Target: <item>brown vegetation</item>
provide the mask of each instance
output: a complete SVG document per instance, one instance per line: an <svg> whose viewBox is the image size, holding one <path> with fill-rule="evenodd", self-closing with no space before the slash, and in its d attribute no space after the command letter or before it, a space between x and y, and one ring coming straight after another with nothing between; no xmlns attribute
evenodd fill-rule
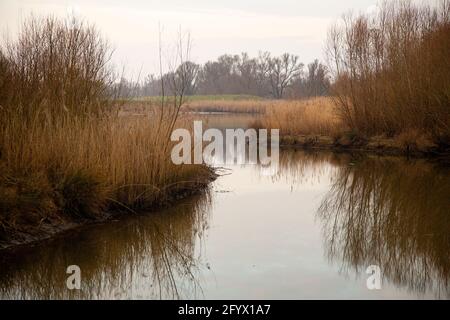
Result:
<svg viewBox="0 0 450 320"><path fill-rule="evenodd" d="M448 58L450 52L450 1L442 1L439 6L417 5L404 1L389 3L383 3L377 15L345 15L341 24L332 27L329 32L327 51L334 74L335 81L332 86L333 95L329 98L313 99L298 102L282 101L265 108L265 114L253 125L259 127L280 128L282 144L306 146L357 148L385 153L430 154L448 154L450 143L450 66Z"/></svg>
<svg viewBox="0 0 450 320"><path fill-rule="evenodd" d="M315 134L333 136L342 130L342 123L335 114L333 102L328 98L314 98L309 100L277 101L271 102L267 104L264 116L260 118L260 127L274 129L279 127L281 136L289 136Z"/></svg>
<svg viewBox="0 0 450 320"><path fill-rule="evenodd" d="M33 18L25 23L17 41L7 43L0 57L0 84L2 88L0 117L0 241L20 231L25 232L42 231L44 225L61 225L63 220L96 219L102 218L106 209L118 209L129 211L139 208L159 205L173 198L205 186L211 178L211 171L206 166L175 166L170 159L170 132L180 123L177 119L182 93L177 93L177 101L163 100L164 113L160 105L152 107L153 112L142 118L117 116L117 107L110 103L111 93L108 89L112 79L112 69L109 63L110 51L107 44L92 27L77 23L62 22L54 18L40 19Z"/></svg>
<svg viewBox="0 0 450 320"><path fill-rule="evenodd" d="M442 1L439 6L417 5L407 1L383 3L376 16L361 15L357 16L349 15L344 16L342 23L330 29L327 48L336 81L333 87L337 109L344 123L357 134L365 136L384 135L391 137L413 131L441 145L450 145L450 65L448 57L450 56L450 2Z"/></svg>

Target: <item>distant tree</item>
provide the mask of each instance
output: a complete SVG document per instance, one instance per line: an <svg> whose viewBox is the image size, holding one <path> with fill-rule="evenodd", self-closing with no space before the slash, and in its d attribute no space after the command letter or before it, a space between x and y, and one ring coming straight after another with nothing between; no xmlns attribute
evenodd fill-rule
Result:
<svg viewBox="0 0 450 320"><path fill-rule="evenodd" d="M295 55L286 53L279 57L272 57L269 52L261 52L254 59L244 52L239 55L224 54L214 61L208 61L202 66L190 61L185 61L162 76L168 86L175 87L183 90L183 95L204 94L244 94L265 97L272 97L278 99L285 97L298 98L327 95L330 87L330 81L327 68L316 59L308 65L305 73L304 66ZM138 95L161 95L162 88L161 83L161 76L149 75L133 92ZM178 83L183 83L182 89Z"/></svg>
<svg viewBox="0 0 450 320"><path fill-rule="evenodd" d="M270 52L260 52L256 61L256 78L257 96L265 96L270 94L270 87L268 77L270 70Z"/></svg>
<svg viewBox="0 0 450 320"><path fill-rule="evenodd" d="M185 95L191 95L195 94L197 87L198 75L200 67L199 65L194 63L190 61L186 61L179 66L176 71L177 78L185 84Z"/></svg>
<svg viewBox="0 0 450 320"><path fill-rule="evenodd" d="M199 92L205 94L226 94L239 93L238 91L242 90L240 83L238 66L240 62L240 57L237 55L222 55L215 61L208 61L201 70L199 76Z"/></svg>
<svg viewBox="0 0 450 320"><path fill-rule="evenodd" d="M257 90L258 80L257 82L258 76L258 63L256 59L250 58L248 54L244 52L241 55L238 61L237 70L238 68L238 78L240 86L242 93L256 95L258 94Z"/></svg>
<svg viewBox="0 0 450 320"><path fill-rule="evenodd" d="M281 99L286 89L292 84L294 80L300 76L303 68L303 64L299 62L298 56L292 55L288 53L284 53L281 57L276 57L272 58L269 56L267 56L268 66L268 77L271 89L271 93L273 97L277 99Z"/></svg>
<svg viewBox="0 0 450 320"><path fill-rule="evenodd" d="M223 77L220 70L220 66L218 62L208 61L199 72L198 87L199 92L203 94L209 93L210 94L216 94L221 92L220 78Z"/></svg>
<svg viewBox="0 0 450 320"><path fill-rule="evenodd" d="M316 59L313 63L308 64L308 75L306 85L307 92L307 96L311 97L314 96L322 96L327 94L329 90L330 86L330 81L328 77L328 72L326 66L322 64Z"/></svg>

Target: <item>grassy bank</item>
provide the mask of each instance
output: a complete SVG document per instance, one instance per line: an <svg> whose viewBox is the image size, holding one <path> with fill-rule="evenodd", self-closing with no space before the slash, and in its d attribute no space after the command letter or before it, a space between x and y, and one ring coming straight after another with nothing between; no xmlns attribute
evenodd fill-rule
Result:
<svg viewBox="0 0 450 320"><path fill-rule="evenodd" d="M450 148L444 133L437 136L421 127L413 128L406 128L395 133L388 132L371 134L360 131L349 125L342 116L342 111L336 96L331 97L322 97L299 100L261 100L251 101L247 100L239 101L215 101L187 104L181 110L192 112L224 112L254 114L256 119L250 126L255 128L280 129L280 142L282 147L286 147L368 151L380 154L418 156L440 156L448 158ZM446 113L442 113L443 118Z"/></svg>
<svg viewBox="0 0 450 320"><path fill-rule="evenodd" d="M257 129L263 128L268 129L280 129L280 142L282 147L369 151L381 154L419 156L442 156L448 158L449 146L443 142L442 137L436 138L420 129L408 129L395 134L384 133L371 135L359 132L350 127L342 117L336 97L319 97L301 100L272 100L212 101L184 105L181 110L191 112L222 112L254 114L256 118L250 126Z"/></svg>
<svg viewBox="0 0 450 320"><path fill-rule="evenodd" d="M110 88L114 80L109 61L111 52L106 41L101 38L94 27L82 24L75 26L54 18L40 19L33 18L24 24L18 41L7 43L0 53L0 246L31 241L80 224L107 219L114 212L134 213L138 210L147 210L167 204L178 198L203 190L215 176L209 168L202 165L175 166L170 159L171 144L169 137L174 128L185 125L177 118L180 105L168 102L162 106L146 102L146 109L151 111L145 117L125 116L119 112L120 108L114 101Z"/></svg>
<svg viewBox="0 0 450 320"><path fill-rule="evenodd" d="M353 131L340 116L339 107L331 96L297 101L280 101L267 106L264 112L251 126L257 128L280 129L280 146L287 147L350 150L360 150L374 152L381 154L421 156L449 156L449 146L441 143L442 141L418 129L405 131L394 135L383 134L373 135L368 135Z"/></svg>
<svg viewBox="0 0 450 320"><path fill-rule="evenodd" d="M245 113L263 113L270 100L266 100L259 97L247 95L194 95L185 97L183 105L181 109L182 112L222 112ZM130 114L141 115L150 112L149 107L150 106L160 103L162 97L156 96L152 97L143 97L125 101L123 101L124 106L120 109L123 114Z"/></svg>
<svg viewBox="0 0 450 320"><path fill-rule="evenodd" d="M170 159L170 146L166 142L166 137L157 131L157 122L150 118L120 118L116 116L111 116L100 119L85 119L69 118L59 120L44 126L34 123L25 127L18 121L12 119L2 127L2 156L0 160L0 239L6 239L14 233L21 232L39 232L42 226L48 224L53 225L61 221L82 220L91 219L96 220L105 218L105 211L119 210L129 212L140 209L150 209L163 205L177 197L194 192L205 187L212 177L210 170L203 166L174 166Z"/></svg>
<svg viewBox="0 0 450 320"><path fill-rule="evenodd" d="M251 95L239 94L223 94L221 95L190 95L186 98L191 102L199 102L222 101L232 101L259 100L263 98ZM161 96L147 96L145 97L139 97L132 100L136 101L157 102L161 101Z"/></svg>
<svg viewBox="0 0 450 320"><path fill-rule="evenodd" d="M270 101L261 99L228 100L217 99L211 100L206 99L204 100L190 100L185 103L182 110L185 112L219 112L242 113L264 113L268 105L270 105Z"/></svg>

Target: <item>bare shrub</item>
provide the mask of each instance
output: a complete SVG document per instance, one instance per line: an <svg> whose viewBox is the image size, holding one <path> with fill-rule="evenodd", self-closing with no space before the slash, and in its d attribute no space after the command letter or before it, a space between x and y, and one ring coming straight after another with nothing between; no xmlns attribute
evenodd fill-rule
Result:
<svg viewBox="0 0 450 320"><path fill-rule="evenodd" d="M0 104L11 114L30 120L35 116L47 118L58 116L63 113L68 113L72 115L100 114L108 96L108 86L114 81L112 68L109 63L112 51L107 41L103 39L95 27L82 21L70 20L61 20L54 17L38 18L32 16L24 22L16 40L7 40L5 45L2 49L2 59L1 68L8 71L11 90L5 91L1 97Z"/></svg>
<svg viewBox="0 0 450 320"><path fill-rule="evenodd" d="M450 3L445 0L435 7L428 5L416 5L408 1L384 2L376 15L345 15L341 23L334 26L329 30L327 46L328 57L335 77L334 91L339 113L346 124L359 134L366 135L386 134L392 136L411 129L416 129L433 136L435 140L449 139L450 131L450 115L449 111L450 97L450 65L449 61L450 51Z"/></svg>

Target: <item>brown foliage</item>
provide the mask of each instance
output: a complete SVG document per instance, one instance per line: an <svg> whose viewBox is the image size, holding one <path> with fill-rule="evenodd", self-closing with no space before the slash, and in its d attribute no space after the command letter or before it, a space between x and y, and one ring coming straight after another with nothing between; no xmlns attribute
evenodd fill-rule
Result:
<svg viewBox="0 0 450 320"><path fill-rule="evenodd" d="M64 113L75 115L97 114L101 112L108 97L108 86L113 82L113 72L109 62L112 52L107 41L103 39L95 27L80 21L59 20L53 17L42 18L30 17L22 26L17 40L7 40L0 56L0 86L4 85L8 86L0 97L0 103L3 107L3 111L15 115L19 115L24 119L30 120L36 116L47 118L56 117Z"/></svg>
<svg viewBox="0 0 450 320"><path fill-rule="evenodd" d="M407 130L416 129L438 141L448 139L450 135L450 115L449 111L450 97L450 65L449 61L450 51L450 2L442 1L440 6L434 7L427 5L415 5L410 2L402 1L390 3L383 3L376 16L362 15L357 16L349 15L344 16L342 23L331 28L329 32L327 50L336 80L334 87L335 99L340 115L346 124L356 132L364 135L387 134L392 136Z"/></svg>
<svg viewBox="0 0 450 320"><path fill-rule="evenodd" d="M22 227L39 227L42 222L55 217L95 218L102 214L106 207L127 210L158 205L168 200L175 195L179 196L205 186L211 177L209 169L205 166L175 166L170 159L170 133L180 122L176 120L182 99L177 91L179 101L162 100L162 105L148 107L153 111L144 117L124 117L115 112L106 112L112 108L108 100L113 73L108 61L111 51L94 27L80 22L61 21L54 18L32 18L25 22L17 40L7 42L6 48L0 56L0 177L0 238L11 230Z"/></svg>

